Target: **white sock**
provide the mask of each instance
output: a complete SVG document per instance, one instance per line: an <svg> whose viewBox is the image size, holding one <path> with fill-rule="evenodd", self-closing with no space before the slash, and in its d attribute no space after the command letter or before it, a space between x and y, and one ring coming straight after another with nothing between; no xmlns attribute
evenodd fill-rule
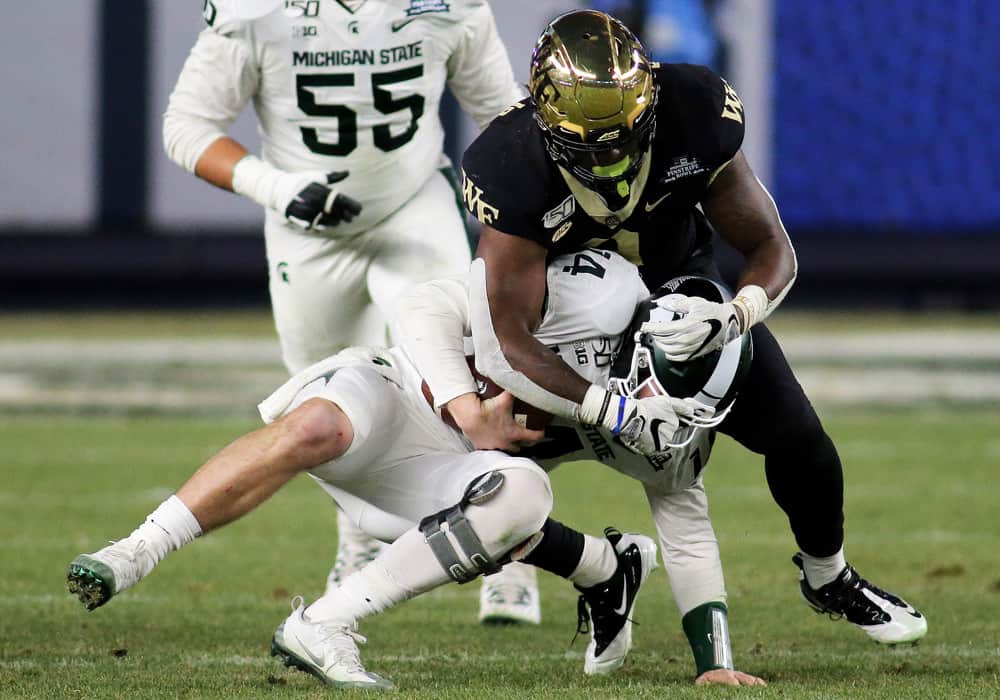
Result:
<svg viewBox="0 0 1000 700"><path fill-rule="evenodd" d="M145 553L151 558L150 569L165 557L169 552L180 548L202 534L200 524L188 508L176 495L172 495L149 514L143 524L134 530L128 538L145 541Z"/></svg>
<svg viewBox="0 0 1000 700"><path fill-rule="evenodd" d="M580 561L568 578L572 582L582 588L588 588L603 582L612 577L617 569L618 562L616 553L609 540L584 534L584 546Z"/></svg>
<svg viewBox="0 0 1000 700"><path fill-rule="evenodd" d="M811 588L816 589L834 581L846 566L843 546L834 555L827 557L814 557L802 552L803 566L806 579Z"/></svg>
<svg viewBox="0 0 1000 700"><path fill-rule="evenodd" d="M385 549L379 557L358 571L346 577L337 589L331 590L308 607L307 612L311 620L351 624L363 618L383 611L451 580L434 556L420 531L414 527Z"/></svg>

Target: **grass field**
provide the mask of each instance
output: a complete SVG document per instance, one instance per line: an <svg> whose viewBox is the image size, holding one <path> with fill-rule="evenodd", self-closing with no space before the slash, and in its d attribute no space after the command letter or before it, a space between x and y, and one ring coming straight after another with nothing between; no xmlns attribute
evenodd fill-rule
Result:
<svg viewBox="0 0 1000 700"><path fill-rule="evenodd" d="M474 623L479 585L447 586L365 624L367 667L391 677L406 698L1000 698L1000 401L980 401L943 410L923 406L863 406L821 401L822 413L845 461L848 558L871 580L907 597L929 617L929 636L916 647L880 648L854 627L810 612L798 595L789 528L768 493L759 461L722 437L705 477L727 575L736 666L766 678L766 689L694 688L693 665L662 570L656 572L639 599L634 653L618 675L595 679L582 676L583 638L570 647L575 625L575 595L564 581L542 574L543 626L489 630ZM0 698L145 698L324 697L335 693L308 676L286 670L267 654L270 635L286 614L292 594L318 595L335 552L334 511L328 499L308 479L299 479L252 515L170 556L148 580L90 614L64 591L65 568L72 556L126 534L206 457L254 424L251 398L234 394L231 411L140 410L114 411L6 406L0 416L0 445L5 479L0 487L0 547L4 564L0 602ZM576 463L555 471L556 517L596 534L607 524L653 533L640 487L593 464ZM172 337L169 321L124 331L114 322L105 330L80 322L85 334ZM230 319L227 334L253 336L270 330L260 320ZM65 338L76 331L41 321L26 338ZM89 374L88 387L107 381L107 374ZM996 372L992 361L976 360L979 371Z"/></svg>

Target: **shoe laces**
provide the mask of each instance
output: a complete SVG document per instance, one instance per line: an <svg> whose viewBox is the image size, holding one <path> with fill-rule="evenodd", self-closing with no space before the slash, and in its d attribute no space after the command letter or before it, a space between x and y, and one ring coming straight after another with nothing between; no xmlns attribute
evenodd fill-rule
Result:
<svg viewBox="0 0 1000 700"><path fill-rule="evenodd" d="M357 673L367 673L360 659L360 654L357 644L367 644L367 638L355 630L353 626L346 624L333 624L307 620L304 609L301 613L303 621L316 629L317 640L324 649L324 660L328 665L334 664L343 669ZM296 594L291 601L291 606L294 613L304 606L304 597Z"/></svg>
<svg viewBox="0 0 1000 700"><path fill-rule="evenodd" d="M108 546L98 553L105 562L115 573L116 585L119 591L134 585L143 575L137 559L146 552L146 543L145 539L133 540L127 538L119 541L110 540Z"/></svg>
<svg viewBox="0 0 1000 700"><path fill-rule="evenodd" d="M357 645L366 643L368 639L347 625L329 625L317 622L319 643L330 653L324 657L329 664L331 660L339 667L357 673L366 673L360 658L360 653Z"/></svg>
<svg viewBox="0 0 1000 700"><path fill-rule="evenodd" d="M885 612L864 594L864 589L869 589L884 598L889 597L886 593L859 575L854 568L848 565L849 577L843 584L835 590L831 590L826 596L825 606L827 615L833 620L839 620L845 617L850 609L856 609L863 613L881 617Z"/></svg>
<svg viewBox="0 0 1000 700"><path fill-rule="evenodd" d="M589 605L585 594L581 592L577 604L577 627L573 638L570 644L572 646L580 634L587 634L593 632L591 616L593 608ZM625 617L626 620L636 626L640 624L630 617ZM598 623L602 620L603 614L596 617Z"/></svg>
<svg viewBox="0 0 1000 700"><path fill-rule="evenodd" d="M577 609L577 615L578 617L576 630L569 646L572 646L580 634L587 634L591 631L590 616L585 597L582 593L578 598Z"/></svg>

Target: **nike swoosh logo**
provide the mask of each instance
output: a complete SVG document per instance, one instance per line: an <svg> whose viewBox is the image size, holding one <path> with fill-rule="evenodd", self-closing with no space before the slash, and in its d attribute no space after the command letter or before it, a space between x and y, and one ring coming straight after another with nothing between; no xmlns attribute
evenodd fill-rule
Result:
<svg viewBox="0 0 1000 700"><path fill-rule="evenodd" d="M620 606L614 609L614 612L619 615L625 615L627 610L627 588L623 586L622 600Z"/></svg>
<svg viewBox="0 0 1000 700"><path fill-rule="evenodd" d="M672 193L668 192L668 193L651 203L645 203L645 211L648 212L652 211L655 208L665 199L669 197Z"/></svg>
<svg viewBox="0 0 1000 700"><path fill-rule="evenodd" d="M301 639L298 635L295 635L296 639L305 651L310 660L320 668L324 668L325 659L324 656L317 656L313 654L309 648Z"/></svg>
<svg viewBox="0 0 1000 700"><path fill-rule="evenodd" d="M396 20L391 23L391 32L397 32L410 23L419 18L417 17L414 17L401 20Z"/></svg>
<svg viewBox="0 0 1000 700"><path fill-rule="evenodd" d="M653 419L650 424L650 430L652 434L654 442L654 450L658 453L663 451L660 439L659 430L660 425L664 424L666 421L659 419Z"/></svg>
<svg viewBox="0 0 1000 700"><path fill-rule="evenodd" d="M722 330L722 323L717 319L706 319L704 322L710 325L710 329L709 333L706 337L702 344L694 351L690 354L689 358L693 358L697 356L700 351Z"/></svg>

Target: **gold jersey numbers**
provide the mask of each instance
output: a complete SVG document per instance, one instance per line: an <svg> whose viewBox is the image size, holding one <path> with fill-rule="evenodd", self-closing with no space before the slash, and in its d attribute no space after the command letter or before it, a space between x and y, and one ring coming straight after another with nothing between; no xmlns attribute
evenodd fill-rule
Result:
<svg viewBox="0 0 1000 700"><path fill-rule="evenodd" d="M742 102L734 89L723 79L722 81L725 91L725 98L721 117L731 119L742 124L744 110Z"/></svg>

